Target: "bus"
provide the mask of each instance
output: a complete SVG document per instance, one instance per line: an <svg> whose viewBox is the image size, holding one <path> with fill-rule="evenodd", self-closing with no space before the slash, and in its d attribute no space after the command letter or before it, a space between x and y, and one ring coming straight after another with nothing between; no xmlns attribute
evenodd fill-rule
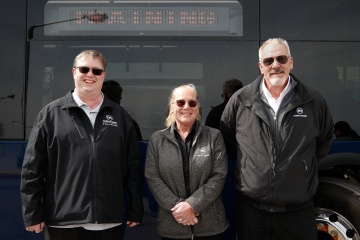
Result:
<svg viewBox="0 0 360 240"><path fill-rule="evenodd" d="M74 87L71 69L74 57L84 49L94 49L100 51L108 61L106 80L115 80L124 88L121 104L139 125L146 150L146 141L154 131L164 128L168 98L172 89L182 84L193 83L198 89L203 123L212 107L221 103L222 84L226 79L237 78L245 85L253 81L260 73L257 65L259 45L269 38L280 37L288 40L294 62L293 74L303 82L319 91L325 98L331 110L334 121L347 121L356 132L360 132L360 25L360 0L279 0L275 1L261 0L47 0L2 1L1 28L1 47L0 62L5 69L0 80L0 190L2 198L0 216L4 222L15 223L18 228L5 226L9 233L4 239L31 239L23 229L18 185L24 152L28 138L37 114L47 103L64 95ZM319 190L315 198L317 213L316 217L319 234L323 239L360 239L360 142L341 142L334 139L330 154L318 165L320 178Z"/></svg>

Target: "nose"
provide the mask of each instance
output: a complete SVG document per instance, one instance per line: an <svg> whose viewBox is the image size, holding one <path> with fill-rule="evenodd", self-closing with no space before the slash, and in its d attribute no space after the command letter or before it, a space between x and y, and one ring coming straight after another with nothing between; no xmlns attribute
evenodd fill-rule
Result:
<svg viewBox="0 0 360 240"><path fill-rule="evenodd" d="M183 108L190 108L189 102L187 101L185 101L185 106L184 104Z"/></svg>
<svg viewBox="0 0 360 240"><path fill-rule="evenodd" d="M93 71L92 73L92 69L91 68L87 74L87 76L94 76Z"/></svg>
<svg viewBox="0 0 360 240"><path fill-rule="evenodd" d="M274 68L277 68L282 65L277 61L276 57L274 60L274 61L271 66Z"/></svg>

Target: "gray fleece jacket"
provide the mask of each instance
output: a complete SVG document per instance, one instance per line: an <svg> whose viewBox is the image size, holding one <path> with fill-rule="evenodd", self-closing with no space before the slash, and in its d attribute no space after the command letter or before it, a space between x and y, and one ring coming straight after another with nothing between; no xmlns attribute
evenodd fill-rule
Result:
<svg viewBox="0 0 360 240"><path fill-rule="evenodd" d="M173 238L190 238L193 236L209 236L218 234L224 232L228 226L228 222L226 217L221 194L226 179L227 171L227 159L226 150L222 136L218 130L209 127L203 126L197 121L196 131L191 148L189 160L190 189L191 195L187 199L184 179L181 152L178 142L175 135L174 125L166 129L155 132L151 137L148 144L145 171L145 176L152 192L159 206L158 215L158 232L162 237ZM192 226L184 226L176 222L170 209L174 207L180 201L187 201L199 215L197 224Z"/></svg>

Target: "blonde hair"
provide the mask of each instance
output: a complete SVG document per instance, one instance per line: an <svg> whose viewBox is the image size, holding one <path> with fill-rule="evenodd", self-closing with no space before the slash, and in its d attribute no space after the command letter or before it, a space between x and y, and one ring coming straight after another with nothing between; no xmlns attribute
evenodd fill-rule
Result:
<svg viewBox="0 0 360 240"><path fill-rule="evenodd" d="M291 56L290 49L290 48L287 41L281 38L271 38L267 40L263 43L259 49L259 61L263 60L262 59L262 51L267 45L272 44L280 44L286 47L288 54L288 56Z"/></svg>
<svg viewBox="0 0 360 240"><path fill-rule="evenodd" d="M172 105L175 101L175 92L182 89L189 89L193 91L196 95L196 99L198 102L198 93L196 89L195 85L191 84L186 84L178 87L174 88L170 96L169 97L169 113L166 119L165 125L166 127L170 127L175 121L176 120L175 115L175 113L172 107ZM196 119L200 121L201 119L201 117L199 111L198 112L196 118ZM200 108L200 104L199 101L196 107L199 108Z"/></svg>
<svg viewBox="0 0 360 240"><path fill-rule="evenodd" d="M73 67L77 67L77 63L79 59L88 57L92 57L94 59L98 59L101 63L102 64L104 69L102 70L106 70L107 64L107 62L104 56L99 52L95 50L84 50L76 56L73 62Z"/></svg>

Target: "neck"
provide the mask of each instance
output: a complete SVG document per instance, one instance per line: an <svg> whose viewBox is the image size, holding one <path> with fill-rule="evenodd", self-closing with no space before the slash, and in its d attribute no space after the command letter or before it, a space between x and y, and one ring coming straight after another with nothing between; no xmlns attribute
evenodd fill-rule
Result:
<svg viewBox="0 0 360 240"><path fill-rule="evenodd" d="M279 86L274 85L270 84L268 84L265 80L265 87L267 88L271 95L274 99L278 99L280 96L280 95L285 88L286 86L286 84Z"/></svg>
<svg viewBox="0 0 360 240"><path fill-rule="evenodd" d="M186 125L178 123L177 124L177 130L181 137L184 142L186 138L191 131L192 129L192 127L194 123L190 124L191 125Z"/></svg>
<svg viewBox="0 0 360 240"><path fill-rule="evenodd" d="M95 108L99 105L102 100L102 95L101 93L94 96L95 95L80 95L78 94L80 99L90 107L90 109L94 109Z"/></svg>
<svg viewBox="0 0 360 240"><path fill-rule="evenodd" d="M280 88L277 87L269 89L270 94L271 94L274 99L278 99L280 96L280 95L284 88Z"/></svg>

